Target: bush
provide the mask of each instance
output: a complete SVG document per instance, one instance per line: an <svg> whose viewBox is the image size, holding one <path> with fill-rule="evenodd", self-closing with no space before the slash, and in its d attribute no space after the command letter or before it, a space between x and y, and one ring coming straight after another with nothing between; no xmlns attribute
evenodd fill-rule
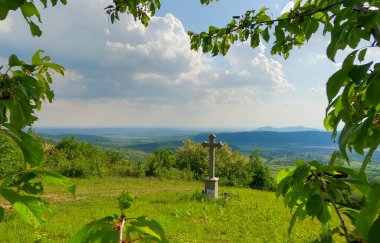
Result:
<svg viewBox="0 0 380 243"><path fill-rule="evenodd" d="M118 162L113 164L109 166L107 175L126 177L138 177L139 175L138 166L135 165L128 161L124 161L122 162Z"/></svg>
<svg viewBox="0 0 380 243"><path fill-rule="evenodd" d="M250 157L250 161L253 173L251 183L250 181L249 185L251 188L261 190L274 191L276 187L274 178L270 175L269 168L264 164L264 160L259 156L259 152L256 148L256 151L251 154Z"/></svg>
<svg viewBox="0 0 380 243"><path fill-rule="evenodd" d="M108 173L116 173L110 168L115 167L119 167L114 171L123 171L122 174L128 174L133 172L131 171L127 172L128 168L121 168L123 162L125 162L125 156L121 151L113 149L103 149L89 143L77 141L72 137L66 137L59 142L56 146L50 147L45 152L45 160L44 165L69 177L79 177L98 176L102 176Z"/></svg>
<svg viewBox="0 0 380 243"><path fill-rule="evenodd" d="M14 172L22 169L24 164L23 160L23 156L20 150L16 144L9 138L0 134L0 179L10 172Z"/></svg>
<svg viewBox="0 0 380 243"><path fill-rule="evenodd" d="M194 174L194 178L198 180L202 180L207 177L209 160L209 154L207 149L203 148L201 144L195 143L189 139L185 139L181 147L176 150L176 158L177 156L175 167L180 170L186 170L184 169L190 170Z"/></svg>
<svg viewBox="0 0 380 243"><path fill-rule="evenodd" d="M146 165L146 175L149 176L157 176L159 171L160 170L173 168L176 162L176 157L170 149L157 149L156 151L155 149L153 156L152 156L147 160Z"/></svg>

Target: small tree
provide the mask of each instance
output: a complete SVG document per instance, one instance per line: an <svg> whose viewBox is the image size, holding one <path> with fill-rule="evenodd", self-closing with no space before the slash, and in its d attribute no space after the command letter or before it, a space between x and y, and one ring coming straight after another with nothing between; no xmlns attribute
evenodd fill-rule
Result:
<svg viewBox="0 0 380 243"><path fill-rule="evenodd" d="M154 151L154 153L147 161L146 175L149 176L154 176L158 175L159 170L164 169L162 170L173 168L176 162L176 157L173 153L171 149L158 149Z"/></svg>
<svg viewBox="0 0 380 243"><path fill-rule="evenodd" d="M254 189L263 190L273 191L275 188L274 178L270 174L268 166L265 165L264 161L259 155L259 151L257 148L249 157L250 165L253 173L252 177L252 181L249 184L250 187Z"/></svg>
<svg viewBox="0 0 380 243"><path fill-rule="evenodd" d="M209 154L207 149L203 148L201 144L195 143L189 139L185 139L181 147L176 150L177 161L175 167L181 170L187 169L193 171L195 179L202 180L207 177L208 169L208 158Z"/></svg>

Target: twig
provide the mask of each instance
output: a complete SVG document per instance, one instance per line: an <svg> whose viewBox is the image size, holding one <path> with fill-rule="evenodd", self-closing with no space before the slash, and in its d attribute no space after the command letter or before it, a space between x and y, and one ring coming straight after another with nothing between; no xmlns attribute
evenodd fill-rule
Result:
<svg viewBox="0 0 380 243"><path fill-rule="evenodd" d="M123 231L126 220L126 218L124 214L122 214L121 219L121 224L119 230L119 242L122 243L124 242L123 235Z"/></svg>
<svg viewBox="0 0 380 243"><path fill-rule="evenodd" d="M322 186L324 190L328 196L339 219L340 220L342 229L343 229L345 238L347 243L349 243L350 242L348 234L348 231L344 220L334 200L328 190L326 183L323 179L324 178L319 178L319 179L321 182Z"/></svg>

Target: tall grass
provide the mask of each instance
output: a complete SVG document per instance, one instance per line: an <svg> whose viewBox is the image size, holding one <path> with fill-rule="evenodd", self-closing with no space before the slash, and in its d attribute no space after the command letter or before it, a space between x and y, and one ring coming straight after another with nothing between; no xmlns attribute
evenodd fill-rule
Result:
<svg viewBox="0 0 380 243"><path fill-rule="evenodd" d="M118 213L116 198L121 191L131 191L136 197L133 205L127 212L127 217L132 217L145 215L158 221L164 228L167 236L171 242L308 242L318 237L319 227L318 222L308 221L298 222L292 234L288 237L287 230L290 219L290 212L283 206L282 201L276 199L274 193L238 188L223 187L219 188L221 194L226 195L223 199L211 200L203 197L200 192L203 188L203 184L198 182L164 181L156 179L91 178L72 181L77 185L77 199L75 200L61 186L49 186L44 197L51 202L52 213L45 215L48 223L37 227L25 225L14 212L9 211L4 222L0 224L0 242L66 242L79 229L90 221Z"/></svg>

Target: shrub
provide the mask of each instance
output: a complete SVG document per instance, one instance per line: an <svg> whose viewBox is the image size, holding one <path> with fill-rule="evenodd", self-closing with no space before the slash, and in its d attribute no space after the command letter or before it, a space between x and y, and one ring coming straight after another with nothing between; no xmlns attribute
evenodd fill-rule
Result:
<svg viewBox="0 0 380 243"><path fill-rule="evenodd" d="M123 162L118 162L110 165L108 169L108 175L126 177L138 177L139 175L138 166L128 161L121 161Z"/></svg>
<svg viewBox="0 0 380 243"><path fill-rule="evenodd" d="M250 157L250 162L252 170L253 173L251 182L249 184L250 187L254 189L263 190L274 191L276 187L274 179L271 175L269 171L269 168L264 164L264 160L259 156L259 151L257 148L256 151L251 154Z"/></svg>

